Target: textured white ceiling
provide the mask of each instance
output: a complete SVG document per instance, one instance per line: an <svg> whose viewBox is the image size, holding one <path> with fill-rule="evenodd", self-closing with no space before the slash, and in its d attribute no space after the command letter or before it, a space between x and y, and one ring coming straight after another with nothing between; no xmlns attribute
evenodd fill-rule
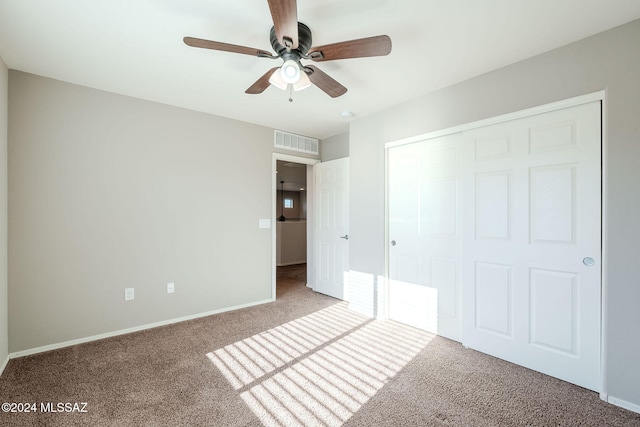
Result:
<svg viewBox="0 0 640 427"><path fill-rule="evenodd" d="M10 68L99 89L218 115L317 138L331 136L348 130L348 121L340 116L343 111L352 111L356 117L364 116L429 92L561 46L633 20L640 18L640 0L298 0L298 19L312 28L314 45L384 34L391 36L394 48L388 57L353 59L314 64L348 88L347 94L334 100L315 87L294 94L294 102L290 103L286 92L270 86L262 95L248 95L243 92L269 68L279 65L280 61L188 47L181 41L186 35L271 51L268 34L272 24L267 0L0 0L0 56Z"/></svg>

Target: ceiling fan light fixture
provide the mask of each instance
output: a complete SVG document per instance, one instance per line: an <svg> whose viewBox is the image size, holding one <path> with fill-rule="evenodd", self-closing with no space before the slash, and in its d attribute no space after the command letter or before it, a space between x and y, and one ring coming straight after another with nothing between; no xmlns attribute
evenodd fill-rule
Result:
<svg viewBox="0 0 640 427"><path fill-rule="evenodd" d="M297 83L300 79L302 74L300 69L296 61L289 59L284 62L280 69L280 75L282 78L282 80L289 84L293 84Z"/></svg>
<svg viewBox="0 0 640 427"><path fill-rule="evenodd" d="M276 69L273 73L269 79L269 83L278 88L282 90L286 90L289 84L282 79L280 69Z"/></svg>
<svg viewBox="0 0 640 427"><path fill-rule="evenodd" d="M295 92L300 91L305 89L311 86L311 82L306 72L302 72L301 71L299 80L295 83L293 83L293 88Z"/></svg>

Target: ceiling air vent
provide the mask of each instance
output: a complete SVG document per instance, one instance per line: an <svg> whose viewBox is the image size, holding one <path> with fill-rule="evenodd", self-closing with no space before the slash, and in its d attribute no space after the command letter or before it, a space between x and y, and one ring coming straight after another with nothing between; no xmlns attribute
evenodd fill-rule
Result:
<svg viewBox="0 0 640 427"><path fill-rule="evenodd" d="M319 153L319 140L311 138L275 130L275 137L274 146L277 148L301 152L318 155Z"/></svg>

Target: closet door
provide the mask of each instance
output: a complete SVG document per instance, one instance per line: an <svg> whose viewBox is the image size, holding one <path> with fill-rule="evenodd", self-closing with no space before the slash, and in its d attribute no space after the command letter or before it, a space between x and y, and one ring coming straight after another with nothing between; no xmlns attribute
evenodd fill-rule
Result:
<svg viewBox="0 0 640 427"><path fill-rule="evenodd" d="M461 261L462 241L460 207L460 188L461 134L458 133L391 148L388 152L388 213L389 235L388 248L389 270L388 293L388 318L460 341L462 336L461 297L461 283L462 270Z"/></svg>
<svg viewBox="0 0 640 427"><path fill-rule="evenodd" d="M601 106L599 101L464 132L464 265L463 269L464 313L463 343L467 346L596 391L601 389L600 355L601 315Z"/></svg>

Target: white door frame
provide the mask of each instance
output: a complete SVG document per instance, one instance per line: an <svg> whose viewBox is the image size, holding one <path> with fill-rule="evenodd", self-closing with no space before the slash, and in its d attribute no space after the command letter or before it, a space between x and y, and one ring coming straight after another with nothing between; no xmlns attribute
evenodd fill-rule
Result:
<svg viewBox="0 0 640 427"><path fill-rule="evenodd" d="M601 331L600 344L601 378L600 399L608 401L607 381L605 367L606 358L605 345L607 341L606 330L608 285L605 280L608 263L605 225L607 221L607 212L605 208L608 204L607 187L607 141L606 90L592 93L547 104L461 125L386 143L385 148L385 279L389 279L389 214L388 210L389 192L388 182L389 178L388 161L389 150L394 147L417 142L481 127L540 114L547 112L597 101L602 102L602 132L601 139L602 149L601 165L602 193L601 204L602 210L601 215L601 257L602 261L601 270L601 287L602 291L601 304ZM385 295L385 300L389 299Z"/></svg>
<svg viewBox="0 0 640 427"><path fill-rule="evenodd" d="M307 182L306 186L307 200L307 227L307 286L313 287L313 283L309 280L310 272L315 272L314 259L315 236L314 225L314 208L315 186L313 171L309 166L313 166L321 162L319 159L308 158L279 153L272 153L272 212L271 216L272 232L272 283L271 300L275 301L276 297L276 249L277 237L276 233L277 221L277 162L278 160L303 164L307 164Z"/></svg>

